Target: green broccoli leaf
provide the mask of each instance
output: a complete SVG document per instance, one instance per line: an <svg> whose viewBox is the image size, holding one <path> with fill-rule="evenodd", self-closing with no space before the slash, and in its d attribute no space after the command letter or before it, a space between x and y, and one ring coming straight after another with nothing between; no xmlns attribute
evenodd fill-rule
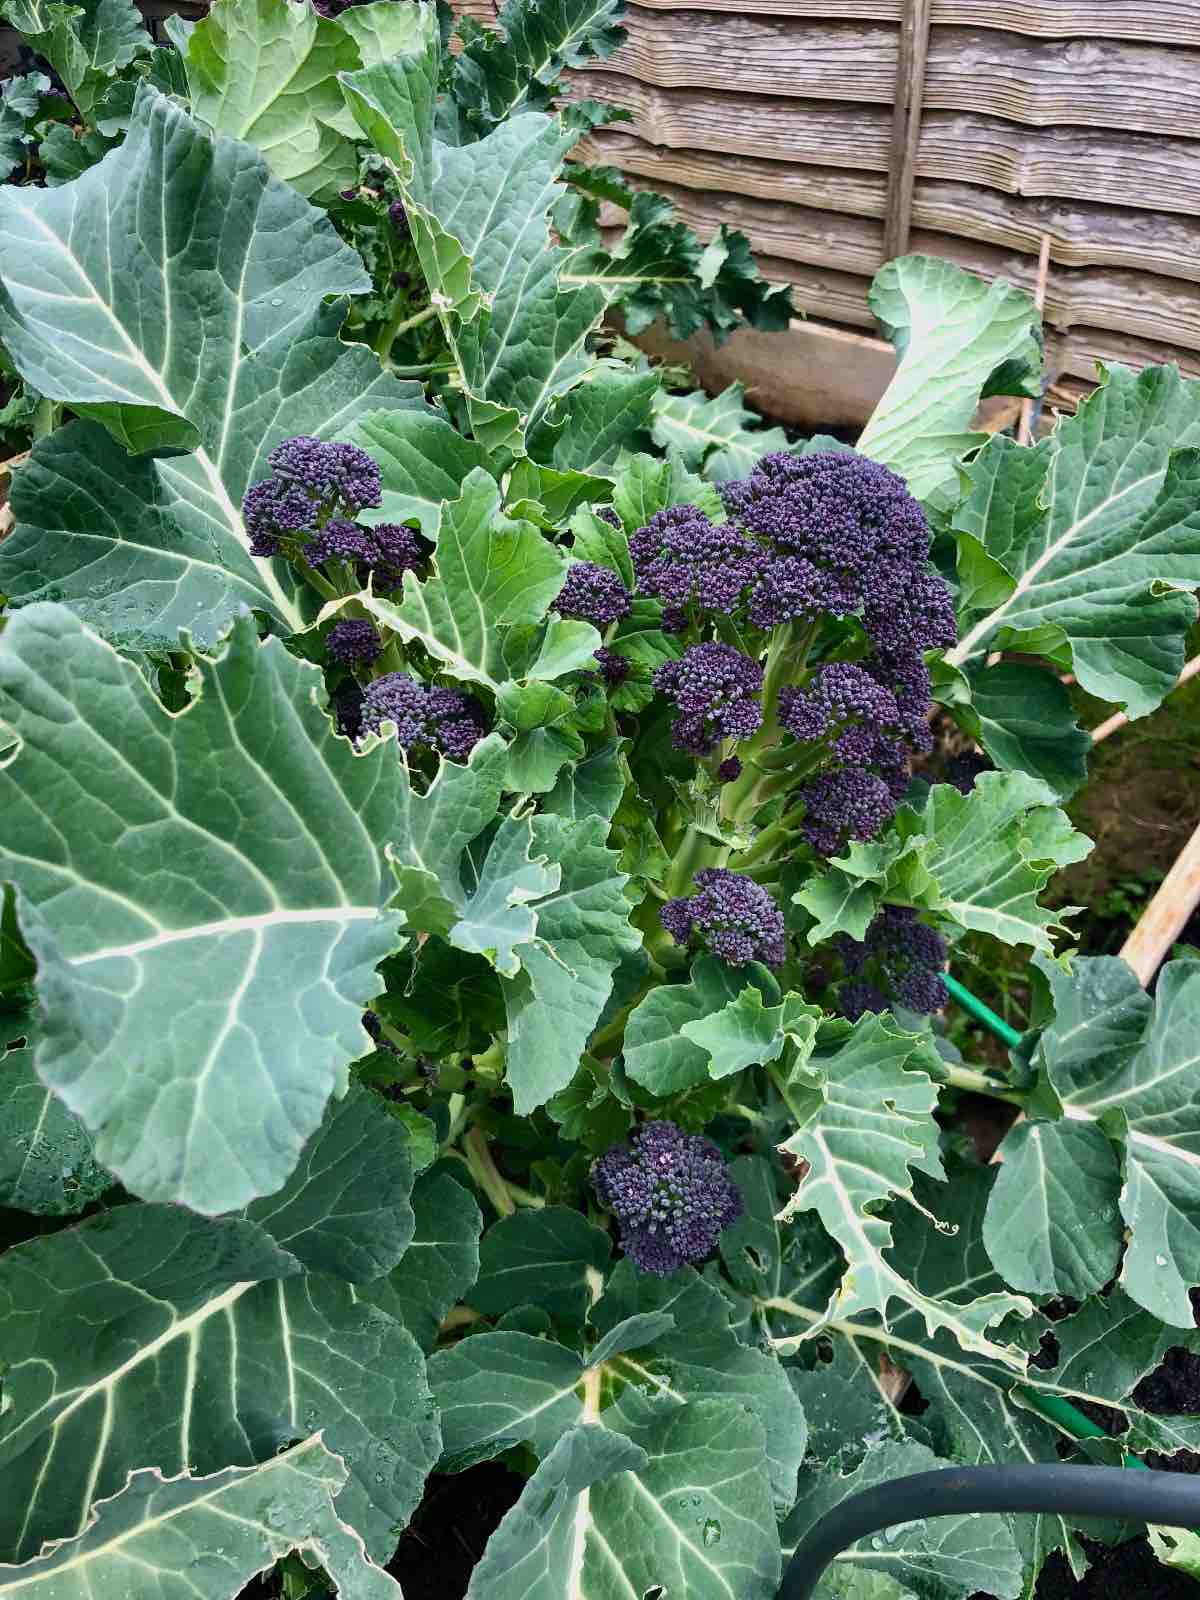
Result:
<svg viewBox="0 0 1200 1600"><path fill-rule="evenodd" d="M677 452L686 466L717 482L747 477L762 454L788 450L788 440L782 429L754 426L761 420L743 404L744 386L735 382L711 400L702 390L683 395L661 393L656 400L653 437L662 449Z"/></svg>
<svg viewBox="0 0 1200 1600"><path fill-rule="evenodd" d="M86 1128L40 1079L34 1069L35 1048L42 1029L37 1016L31 1011L0 1014L0 1205L51 1217L78 1213L98 1199L112 1184L112 1178L94 1159L93 1142ZM14 1048L7 1040L23 1038L23 1045Z"/></svg>
<svg viewBox="0 0 1200 1600"><path fill-rule="evenodd" d="M85 118L91 115L116 71L153 52L153 43L133 0L81 0L67 5L55 0L2 0L0 16L25 37L26 43L58 73L70 96Z"/></svg>
<svg viewBox="0 0 1200 1600"><path fill-rule="evenodd" d="M624 12L623 0L507 0L496 16L497 30L475 32L454 61L451 90L471 129L487 129L522 111L549 107L559 72L609 56L626 37L618 23Z"/></svg>

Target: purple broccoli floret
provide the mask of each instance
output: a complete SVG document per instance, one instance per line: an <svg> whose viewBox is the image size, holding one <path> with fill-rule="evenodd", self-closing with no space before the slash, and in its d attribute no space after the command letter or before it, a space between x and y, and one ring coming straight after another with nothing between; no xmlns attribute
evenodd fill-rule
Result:
<svg viewBox="0 0 1200 1600"><path fill-rule="evenodd" d="M594 508L596 516L614 528L620 530L622 526L621 520L612 505L604 505Z"/></svg>
<svg viewBox="0 0 1200 1600"><path fill-rule="evenodd" d="M278 477L291 481L307 491L318 501L336 502L341 510L350 516L381 503L381 472L375 461L358 447L342 443L327 443L311 436L299 436L284 441L269 453L268 462Z"/></svg>
<svg viewBox="0 0 1200 1600"><path fill-rule="evenodd" d="M952 596L945 582L935 574L915 572L892 594L881 585L866 596L862 625L878 651L916 655L930 649L951 647L957 638L957 626Z"/></svg>
<svg viewBox="0 0 1200 1600"><path fill-rule="evenodd" d="M409 220L405 206L401 200L395 200L389 205L388 212L389 221L397 234L402 238L409 238L411 231Z"/></svg>
<svg viewBox="0 0 1200 1600"><path fill-rule="evenodd" d="M632 664L627 657L608 647L600 646L594 653L601 679L608 688L616 688L626 681L632 669Z"/></svg>
<svg viewBox="0 0 1200 1600"><path fill-rule="evenodd" d="M598 1198L618 1218L621 1246L640 1270L665 1278L685 1265L702 1263L716 1248L721 1232L741 1215L744 1203L717 1146L703 1135L687 1134L672 1122L660 1121L645 1124L624 1143L613 1146L594 1166L593 1181Z"/></svg>
<svg viewBox="0 0 1200 1600"><path fill-rule="evenodd" d="M312 527L315 515L313 499L302 489L283 479L267 479L251 487L243 498L242 511L243 519L251 540L250 551L252 555L267 557L282 554L281 537L297 534Z"/></svg>
<svg viewBox="0 0 1200 1600"><path fill-rule="evenodd" d="M332 703L337 731L356 743L362 732L363 692L355 682L346 682L334 695Z"/></svg>
<svg viewBox="0 0 1200 1600"><path fill-rule="evenodd" d="M427 748L456 761L465 761L474 746L487 730L486 716L479 702L463 691L426 684L404 672L392 672L373 680L365 689L362 710L362 727L365 732L378 733L385 721L395 723L397 730L397 741L403 749Z"/></svg>
<svg viewBox="0 0 1200 1600"><path fill-rule="evenodd" d="M677 945L685 946L695 940L730 966L741 966L755 959L772 968L782 965L786 951L784 917L768 891L752 879L726 868L704 868L694 876L700 892L666 902L659 913L662 924Z"/></svg>
<svg viewBox="0 0 1200 1600"><path fill-rule="evenodd" d="M801 831L808 843L820 856L835 856L852 840L866 842L873 838L894 814L897 801L893 788L885 778L855 766L831 772L822 773L801 788L798 797L807 807Z"/></svg>
<svg viewBox="0 0 1200 1600"><path fill-rule="evenodd" d="M778 713L780 725L798 741L835 743L851 730L864 727L881 731L900 732L901 718L895 696L863 667L852 662L834 662L817 669L807 688L785 687L779 694Z"/></svg>
<svg viewBox="0 0 1200 1600"><path fill-rule="evenodd" d="M629 616L632 604L631 596L616 571L592 562L580 561L571 564L564 584L552 606L563 617L591 622L600 628Z"/></svg>
<svg viewBox="0 0 1200 1600"><path fill-rule="evenodd" d="M652 682L655 690L667 696L680 712L672 725L672 740L677 748L698 756L707 755L724 738L749 738L762 725L763 713L760 697L764 676L759 663L723 642L707 642L691 646L680 659L667 661L656 670Z"/></svg>
<svg viewBox="0 0 1200 1600"><path fill-rule="evenodd" d="M717 766L716 775L718 782L723 784L735 781L742 773L742 761L736 756L730 756L721 761Z"/></svg>
<svg viewBox="0 0 1200 1600"><path fill-rule="evenodd" d="M920 653L915 651L898 650L882 652L867 659L863 664L873 677L893 693L900 715L900 725L911 748L918 751L930 751L933 742L929 724L929 715L932 699L930 674Z"/></svg>
<svg viewBox="0 0 1200 1600"><path fill-rule="evenodd" d="M376 660L382 651L382 642L376 629L371 622L361 619L347 619L336 623L325 637L326 652L330 660L344 665L369 664Z"/></svg>
<svg viewBox="0 0 1200 1600"><path fill-rule="evenodd" d="M862 942L840 933L833 944L852 982L843 985L839 998L839 1009L853 1021L864 1010L880 1011L893 1001L915 1012L927 1014L941 1010L948 1002L948 992L942 975L947 953L946 943L934 929L920 921L914 908L885 905L871 923ZM879 997L880 1003L859 1004L867 992Z"/></svg>
<svg viewBox="0 0 1200 1600"><path fill-rule="evenodd" d="M369 568L378 557L378 548L370 530L344 518L334 518L329 521L303 545L304 558L314 567L327 562L344 562Z"/></svg>
<svg viewBox="0 0 1200 1600"><path fill-rule="evenodd" d="M385 593L402 586L404 573L416 569L425 557L419 536L411 529L402 525L381 522L369 530L377 551L370 567L373 585L376 592Z"/></svg>
<svg viewBox="0 0 1200 1600"><path fill-rule="evenodd" d="M969 794L973 791L976 780L982 773L993 770L991 761L984 754L974 751L964 751L950 759L946 766L944 781L951 784L964 794Z"/></svg>
<svg viewBox="0 0 1200 1600"><path fill-rule="evenodd" d="M818 567L805 556L775 555L765 559L749 600L749 618L759 628L770 628L794 619L811 620L824 612L840 616L854 611L859 600L854 587L839 580L837 576Z"/></svg>
<svg viewBox="0 0 1200 1600"><path fill-rule="evenodd" d="M715 525L704 512L694 505L678 505L659 512L630 538L629 547L639 592L663 600L669 631L679 631L681 620L693 604L703 610L727 614L732 613L762 569L764 556L755 542L728 523Z"/></svg>

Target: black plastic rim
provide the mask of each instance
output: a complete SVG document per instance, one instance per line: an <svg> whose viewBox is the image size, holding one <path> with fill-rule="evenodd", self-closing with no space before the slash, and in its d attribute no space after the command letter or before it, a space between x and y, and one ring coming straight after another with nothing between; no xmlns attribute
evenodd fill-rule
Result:
<svg viewBox="0 0 1200 1600"><path fill-rule="evenodd" d="M1131 1471L1117 1467L1052 1464L996 1465L944 1469L905 1477L849 1497L822 1518L797 1547L783 1577L777 1600L811 1600L820 1580L837 1556L856 1541L896 1524L958 1513L1051 1513L1072 1516L1109 1518L1186 1529L1200 1529L1200 1477L1156 1471Z"/></svg>

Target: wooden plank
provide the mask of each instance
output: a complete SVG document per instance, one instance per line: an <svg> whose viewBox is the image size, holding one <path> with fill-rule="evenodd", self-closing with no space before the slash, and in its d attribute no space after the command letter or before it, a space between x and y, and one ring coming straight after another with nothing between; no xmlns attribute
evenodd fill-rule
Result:
<svg viewBox="0 0 1200 1600"><path fill-rule="evenodd" d="M895 85L891 147L889 157L888 197L884 233L884 256L889 260L907 252L909 237L930 31L930 0L905 0Z"/></svg>
<svg viewBox="0 0 1200 1600"><path fill-rule="evenodd" d="M1200 137L1200 53L1182 48L1101 40L1031 41L1017 35L974 28L938 28L930 39L924 102L932 109L962 110L1002 116L1034 127L1063 123ZM716 89L731 93L890 104L893 100L899 29L867 23L809 24L797 19L695 12L665 13L630 5L626 17L628 38L618 51L589 70L666 88Z"/></svg>
<svg viewBox="0 0 1200 1600"><path fill-rule="evenodd" d="M870 279L887 258L881 223L874 220L653 183L654 188L675 203L678 215L706 241L724 224L746 232L756 253L779 263L778 276L786 278L789 264L821 268L831 263L841 271ZM1047 277L1045 321L1060 330L1085 325L1200 351L1200 284L1134 270L1103 267L1077 268L1053 266ZM1000 249L992 245L917 229L909 239L913 250L943 257L988 278L1003 277L1034 292L1038 277L1038 258ZM614 228L622 218L616 208L602 209L601 224Z"/></svg>
<svg viewBox="0 0 1200 1600"><path fill-rule="evenodd" d="M995 117L927 111L923 119L917 165L917 177L982 184L1013 194L1094 200L1100 195L1114 205L1200 215L1200 142L1184 138L1151 137L1138 133L1108 134L1067 126L1024 132ZM667 90L598 72L572 73L571 95L611 101L630 109L634 119L629 126L644 143L661 149L730 153L762 161L886 173L890 114L872 106L839 107L772 96L716 94L703 90Z"/></svg>
<svg viewBox="0 0 1200 1600"><path fill-rule="evenodd" d="M1037 253L1043 235L1051 236L1051 262L1067 266L1106 265L1147 271L1192 281L1200 274L1200 218L1134 211L1123 207L1059 199L1014 197L974 185L920 179L915 186L912 217L914 227L951 234L1026 253ZM884 218L888 183L881 174L769 161L735 154L654 148L622 128L600 129L577 149L581 161L619 166L637 186L685 188L790 204L862 217Z"/></svg>
<svg viewBox="0 0 1200 1600"><path fill-rule="evenodd" d="M969 26L1016 32L1038 38L1108 38L1200 47L1200 11L1193 0L1061 0L932 0L932 19L935 26ZM900 22L905 0L743 0L739 13L836 21ZM637 0L641 8L666 11L689 10L729 11L729 0ZM494 25L495 13L490 0L460 0L456 7L485 25Z"/></svg>

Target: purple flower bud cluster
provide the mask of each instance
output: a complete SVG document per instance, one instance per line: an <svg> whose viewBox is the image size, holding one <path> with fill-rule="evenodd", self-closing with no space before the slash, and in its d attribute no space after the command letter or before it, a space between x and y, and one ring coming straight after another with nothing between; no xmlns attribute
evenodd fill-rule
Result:
<svg viewBox="0 0 1200 1600"><path fill-rule="evenodd" d="M324 442L312 436L297 436L280 442L267 457L273 476L251 486L243 497L242 516L251 540L251 553L257 556L295 555L294 536L323 527L331 519L353 527L352 520L364 509L381 505L381 476L379 467L366 452L348 444Z"/></svg>
<svg viewBox="0 0 1200 1600"><path fill-rule="evenodd" d="M672 725L672 740L677 748L697 756L709 754L723 738L748 738L762 725L763 713L760 697L763 684L763 669L757 662L724 642L705 642L691 646L680 659L667 661L656 670L652 681L654 689L670 698L679 714Z"/></svg>
<svg viewBox="0 0 1200 1600"><path fill-rule="evenodd" d="M423 558L419 537L414 531L402 525L382 523L370 528L336 517L326 523L303 547L304 558L312 567L328 562L345 562L355 566L361 581L365 582L369 576L376 593L387 593L401 586L405 572L416 568Z"/></svg>
<svg viewBox="0 0 1200 1600"><path fill-rule="evenodd" d="M362 731L378 733L384 721L396 724L398 744L404 749L426 748L459 762L465 761L476 743L488 731L483 707L474 697L460 690L428 685L404 672L392 672L375 679L365 688L361 710Z"/></svg>
<svg viewBox="0 0 1200 1600"><path fill-rule="evenodd" d="M969 794L973 791L976 780L982 773L993 770L992 763L986 755L975 751L964 751L950 759L945 768L944 781L951 784L964 794Z"/></svg>
<svg viewBox="0 0 1200 1600"><path fill-rule="evenodd" d="M401 200L395 200L389 205L388 214L389 220L394 230L402 239L410 236L411 230L406 208Z"/></svg>
<svg viewBox="0 0 1200 1600"><path fill-rule="evenodd" d="M788 687L781 690L778 702L778 715L781 726L801 742L826 742L841 755L838 742L862 727L887 732L899 732L900 715L895 696L860 665L850 662L834 662L817 669L806 689ZM846 747L857 752L857 744Z"/></svg>
<svg viewBox="0 0 1200 1600"><path fill-rule="evenodd" d="M875 773L852 767L819 774L798 792L806 808L801 832L817 854L829 857L838 855L853 839L864 843L873 838L893 816L897 802L887 781Z"/></svg>
<svg viewBox="0 0 1200 1600"><path fill-rule="evenodd" d="M611 505L603 505L595 508L595 513L600 519L619 531L622 527L621 518Z"/></svg>
<svg viewBox="0 0 1200 1600"><path fill-rule="evenodd" d="M629 658L608 647L601 646L594 653L599 669L600 678L607 687L612 688L618 687L627 680L632 669L632 664Z"/></svg>
<svg viewBox="0 0 1200 1600"><path fill-rule="evenodd" d="M948 992L942 976L947 954L947 944L935 930L919 920L914 908L885 905L870 925L862 942L840 933L833 943L850 981L843 985L839 995L839 1010L852 1021L867 1011L881 1011L894 1002L912 1011L927 1014L941 1010L948 1003Z"/></svg>
<svg viewBox="0 0 1200 1600"><path fill-rule="evenodd" d="M726 758L719 763L716 770L717 781L722 784L732 782L739 778L743 769L741 760L735 755Z"/></svg>
<svg viewBox="0 0 1200 1600"><path fill-rule="evenodd" d="M694 941L731 966L742 966L755 959L770 967L780 967L786 955L785 918L767 890L748 877L725 868L704 868L694 876L700 892L666 902L659 913L662 924L677 945L685 946Z"/></svg>
<svg viewBox="0 0 1200 1600"><path fill-rule="evenodd" d="M564 585L553 603L554 608L562 617L586 621L603 628L628 616L632 606L631 596L617 573L606 567L587 561L578 561L570 566Z"/></svg>
<svg viewBox="0 0 1200 1600"><path fill-rule="evenodd" d="M621 1246L640 1270L665 1278L686 1265L702 1263L716 1248L721 1232L741 1215L744 1203L717 1146L703 1135L687 1134L672 1122L660 1121L645 1124L624 1143L611 1147L594 1166L593 1183L599 1199L618 1218Z"/></svg>
<svg viewBox="0 0 1200 1600"><path fill-rule="evenodd" d="M728 523L715 525L701 509L693 505L678 505L659 512L629 539L629 547L639 591L664 601L664 628L679 632L686 624L689 607L726 614L734 611L761 571L765 556L754 541Z"/></svg>
<svg viewBox="0 0 1200 1600"><path fill-rule="evenodd" d="M370 621L359 619L347 619L336 623L325 637L326 652L330 660L348 666L359 664L369 665L377 659L382 650L382 642L377 631Z"/></svg>

